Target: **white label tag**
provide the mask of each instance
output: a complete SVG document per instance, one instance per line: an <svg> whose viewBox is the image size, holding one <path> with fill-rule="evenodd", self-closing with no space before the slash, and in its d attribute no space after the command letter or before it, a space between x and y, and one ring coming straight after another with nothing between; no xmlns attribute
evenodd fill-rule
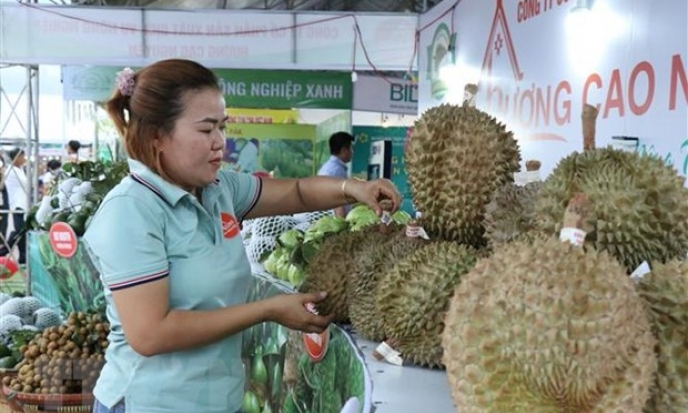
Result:
<svg viewBox="0 0 688 413"><path fill-rule="evenodd" d="M405 231L405 235L410 238L422 238L426 240L430 239L423 227L415 225L407 225Z"/></svg>
<svg viewBox="0 0 688 413"><path fill-rule="evenodd" d="M515 184L519 186L523 186L529 183L533 182L537 182L541 181L540 171L527 171L525 172L518 172L513 174Z"/></svg>
<svg viewBox="0 0 688 413"><path fill-rule="evenodd" d="M383 210L381 217L381 222L386 225L390 225L393 221L391 214L388 213L390 212L384 211Z"/></svg>
<svg viewBox="0 0 688 413"><path fill-rule="evenodd" d="M644 277L646 275L651 272L651 269L647 261L645 261L639 265L631 274L630 277L636 282L640 282Z"/></svg>
<svg viewBox="0 0 688 413"><path fill-rule="evenodd" d="M374 350L378 353L383 356L384 360L392 364L400 366L403 365L403 360L400 356L400 353L395 350L384 341Z"/></svg>
<svg viewBox="0 0 688 413"><path fill-rule="evenodd" d="M582 246L585 240L586 232L580 229L576 228L567 227L562 229L560 232L560 240L565 242L569 242L576 246Z"/></svg>

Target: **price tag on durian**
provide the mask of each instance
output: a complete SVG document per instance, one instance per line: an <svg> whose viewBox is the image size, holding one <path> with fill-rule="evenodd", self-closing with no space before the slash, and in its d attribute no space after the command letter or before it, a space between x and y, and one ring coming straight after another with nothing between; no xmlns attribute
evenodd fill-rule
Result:
<svg viewBox="0 0 688 413"><path fill-rule="evenodd" d="M630 275L631 279L638 283L639 282L644 278L644 276L651 272L651 269L647 261L645 261L639 265Z"/></svg>
<svg viewBox="0 0 688 413"><path fill-rule="evenodd" d="M525 172L518 172L513 174L514 181L516 185L520 186L524 186L529 183L541 181L540 172L538 171L527 171Z"/></svg>
<svg viewBox="0 0 688 413"><path fill-rule="evenodd" d="M306 350L310 358L315 362L320 362L325 356L327 352L329 344L330 334L329 327L319 334L315 333L302 333ZM314 314L319 314L312 303L309 303L305 305L307 310Z"/></svg>

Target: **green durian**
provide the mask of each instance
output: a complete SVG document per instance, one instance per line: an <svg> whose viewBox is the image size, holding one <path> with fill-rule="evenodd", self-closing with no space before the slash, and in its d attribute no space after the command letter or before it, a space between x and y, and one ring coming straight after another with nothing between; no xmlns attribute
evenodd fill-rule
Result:
<svg viewBox="0 0 688 413"><path fill-rule="evenodd" d="M683 413L688 412L688 263L676 260L665 264L660 264L654 267L651 272L643 277L638 286L638 290L648 305L654 333L658 340L657 352L658 362L658 374L652 397L645 410L646 413Z"/></svg>
<svg viewBox="0 0 688 413"><path fill-rule="evenodd" d="M633 272L644 260L653 265L666 262L675 258L684 258L688 250L688 190L684 186L685 179L677 174L676 170L657 157L611 148L594 148L594 120L598 113L594 107L586 106L587 115L593 124L583 151L573 153L561 160L545 182L540 192L536 207L537 227L540 232L548 234L559 233L566 205L573 193L582 192L593 202L593 210L586 236L586 244L608 252L624 265L628 273Z"/></svg>
<svg viewBox="0 0 688 413"><path fill-rule="evenodd" d="M316 310L321 314L325 315L334 314L334 322L345 323L349 322L347 292L347 285L351 277L355 275L356 262L361 252L366 250L369 245L381 242L386 236L379 231L378 225L373 225L354 232L345 231L329 237L325 239L307 268L305 279L299 288L300 292L316 292L325 291L328 295L324 300L316 304Z"/></svg>
<svg viewBox="0 0 688 413"><path fill-rule="evenodd" d="M646 308L624 268L605 251L579 247L552 237L536 237L529 241L517 241L502 245L488 258L480 260L473 270L466 274L453 295L445 320L446 325L443 336L444 361L455 402L460 413L563 413L584 412L607 413L640 413L648 399L656 370L655 345Z"/></svg>
<svg viewBox="0 0 688 413"><path fill-rule="evenodd" d="M405 160L408 178L416 208L421 211L426 222L425 227L431 237L447 240L453 240L477 247L485 246L483 220L486 207L494 190L513 180L513 173L519 171L520 155L518 144L506 127L489 114L469 105L462 106L443 104L426 111L415 124L413 132L408 141Z"/></svg>
<svg viewBox="0 0 688 413"><path fill-rule="evenodd" d="M485 220L486 238L489 246L492 250L502 244L524 238L536 228L535 205L539 191L542 187L542 182L532 182L522 186L512 183L508 183L495 191L490 202L486 207Z"/></svg>
<svg viewBox="0 0 688 413"><path fill-rule="evenodd" d="M397 262L404 259L417 249L428 242L420 238L410 238L405 235L405 227L402 227L392 236L383 242L371 245L369 249L363 252L359 257L355 271L356 275L349 283L349 316L355 331L363 337L376 342L382 341L385 337L381 316L376 307L377 286L381 278L392 269Z"/></svg>
<svg viewBox="0 0 688 413"><path fill-rule="evenodd" d="M439 241L422 246L400 261L378 283L376 306L381 317L386 340L393 348L401 353L403 359L421 365L432 367L442 367L442 356L441 337L444 326L444 316L450 298L456 286L464 275L474 266L477 259L475 251L470 247L447 241Z"/></svg>

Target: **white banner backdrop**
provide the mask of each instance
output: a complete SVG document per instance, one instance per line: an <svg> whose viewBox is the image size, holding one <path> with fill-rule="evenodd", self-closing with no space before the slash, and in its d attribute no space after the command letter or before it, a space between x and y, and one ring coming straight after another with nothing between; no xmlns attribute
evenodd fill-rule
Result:
<svg viewBox="0 0 688 413"><path fill-rule="evenodd" d="M417 92L418 86L409 80L393 79L380 76L369 76L359 75L354 85L353 96L353 110L370 111L388 113L413 114L417 114L418 108L418 99Z"/></svg>
<svg viewBox="0 0 688 413"><path fill-rule="evenodd" d="M466 83L479 83L477 106L495 115L517 134L524 160L535 159L541 160L543 176L549 173L561 158L573 151L582 149L581 110L585 102L599 107L597 127L598 146L612 144L612 136L633 136L639 139L639 151L658 154L685 176L688 166L688 2L669 0L588 0L589 10L575 9L575 0L461 0L442 2L443 9L421 17L421 40L419 67L419 106L420 112L443 102L463 102L463 88ZM451 42L455 31L455 48L444 57L443 52ZM442 11L445 16L433 22Z"/></svg>
<svg viewBox="0 0 688 413"><path fill-rule="evenodd" d="M0 2L0 62L9 63L92 65L120 65L141 66L157 60L177 57L193 59L213 68L296 69L351 70L354 65L354 49L355 45L355 66L360 70L408 70L413 63L417 15L380 14L368 15L276 12L264 13L242 10L160 10L38 5L31 3ZM357 42L354 29L358 24L360 35Z"/></svg>

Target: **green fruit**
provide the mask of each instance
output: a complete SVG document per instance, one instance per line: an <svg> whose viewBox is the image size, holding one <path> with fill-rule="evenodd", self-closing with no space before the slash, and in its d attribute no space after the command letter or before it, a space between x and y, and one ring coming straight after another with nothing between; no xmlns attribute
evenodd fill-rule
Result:
<svg viewBox="0 0 688 413"><path fill-rule="evenodd" d="M252 381L257 384L266 385L268 381L268 374L266 366L263 360L263 355L256 354L253 358L251 373L252 375Z"/></svg>
<svg viewBox="0 0 688 413"><path fill-rule="evenodd" d="M272 413L273 411L271 407L270 406L269 402L266 402L261 413Z"/></svg>
<svg viewBox="0 0 688 413"><path fill-rule="evenodd" d="M17 359L12 356L7 356L0 358L0 368L5 369L13 369L18 363Z"/></svg>
<svg viewBox="0 0 688 413"><path fill-rule="evenodd" d="M305 293L326 291L328 295L324 300L316 304L316 308L319 314L326 315L334 314L335 322L347 322L349 318L348 313L347 286L349 279L355 275L355 268L359 253L366 250L368 246L378 242L385 237L376 226L370 226L359 231L353 232L343 232L329 237L325 240L307 269L307 274L298 290Z"/></svg>
<svg viewBox="0 0 688 413"><path fill-rule="evenodd" d="M416 123L407 144L406 161L407 173L415 204L425 220L424 227L432 237L448 240L454 240L477 247L485 245L483 221L486 206L494 190L513 180L513 173L519 171L520 156L518 144L511 133L496 118L474 107L443 104L426 111Z"/></svg>
<svg viewBox="0 0 688 413"><path fill-rule="evenodd" d="M8 346L4 345L0 345L0 358L2 358L10 356L12 353L12 352Z"/></svg>
<svg viewBox="0 0 688 413"><path fill-rule="evenodd" d="M644 260L652 265L685 258L688 247L688 190L684 186L684 178L678 175L675 168L667 165L661 158L607 147L575 152L562 159L546 180L540 192L536 208L536 220L539 231L548 234L555 234L561 229L565 210L568 201L575 192L583 192L592 203L585 244L608 252L625 266L627 273L632 273Z"/></svg>
<svg viewBox="0 0 688 413"><path fill-rule="evenodd" d="M250 391L246 391L244 395L242 407L243 413L261 413L260 402L257 395Z"/></svg>
<svg viewBox="0 0 688 413"><path fill-rule="evenodd" d="M473 249L453 242L436 242L421 247L412 252L389 271L378 284L376 307L383 323L383 330L395 349L403 354L403 358L420 365L435 367L442 367L442 353L441 340L444 327L443 319L453 292L463 276L475 265L477 258Z"/></svg>
<svg viewBox="0 0 688 413"><path fill-rule="evenodd" d="M650 273L644 276L638 286L639 293L645 300L649 307L649 313L652 320L654 333L658 340L657 352L658 364L658 372L652 398L645 408L645 413L684 413L688 407L688 263L676 260L669 263L655 266Z"/></svg>
<svg viewBox="0 0 688 413"><path fill-rule="evenodd" d="M458 410L462 413L538 413L575 412L598 413L640 413L648 400L657 365L654 349L655 344L645 304L638 295L633 282L619 263L607 253L590 248L582 248L554 237L539 237L531 241L518 241L502 245L489 257L481 260L462 280L455 292L444 318L443 349L449 382Z"/></svg>

